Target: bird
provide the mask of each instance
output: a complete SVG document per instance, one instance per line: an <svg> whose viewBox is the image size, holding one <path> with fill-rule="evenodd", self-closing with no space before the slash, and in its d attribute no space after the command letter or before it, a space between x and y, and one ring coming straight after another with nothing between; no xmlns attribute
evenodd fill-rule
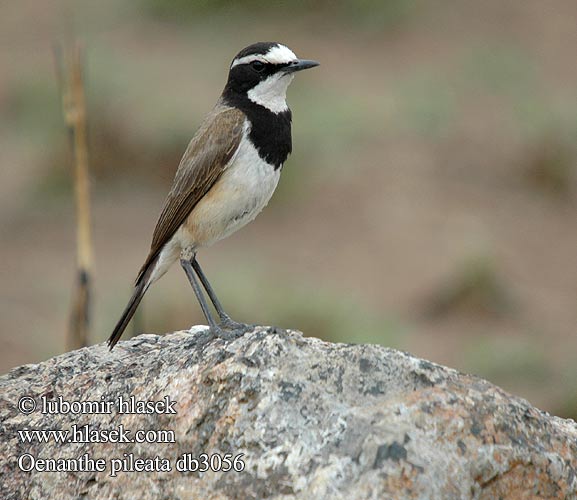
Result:
<svg viewBox="0 0 577 500"><path fill-rule="evenodd" d="M164 275L171 265L178 259L191 285L209 326L210 336L231 339L231 331L247 326L234 321L224 310L197 259L197 250L209 246L230 235L253 220L268 203L277 186L283 165L292 150L291 124L292 115L286 101L287 90L297 72L318 66L318 61L300 59L285 45L278 42L258 42L244 48L235 56L230 65L226 84L214 107L205 118L185 150L154 230L150 250L137 276L132 295L108 340L110 351L116 345L149 287ZM205 290L219 317L218 324L212 314L201 287Z"/></svg>

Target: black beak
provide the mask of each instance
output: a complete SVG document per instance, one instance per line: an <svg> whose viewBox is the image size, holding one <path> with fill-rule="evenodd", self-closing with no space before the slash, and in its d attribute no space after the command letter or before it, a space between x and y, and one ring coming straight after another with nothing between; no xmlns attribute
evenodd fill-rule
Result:
<svg viewBox="0 0 577 500"><path fill-rule="evenodd" d="M311 68L318 66L320 63L313 60L308 60L300 59L290 63L283 69L287 73L291 73Z"/></svg>

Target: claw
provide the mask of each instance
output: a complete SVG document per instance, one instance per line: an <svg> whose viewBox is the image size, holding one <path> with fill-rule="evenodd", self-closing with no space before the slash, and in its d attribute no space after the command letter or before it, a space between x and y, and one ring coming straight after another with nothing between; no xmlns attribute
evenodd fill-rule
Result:
<svg viewBox="0 0 577 500"><path fill-rule="evenodd" d="M227 316L223 316L222 318L221 316L220 326L228 330L248 330L251 326L244 323L240 323L233 320L229 317Z"/></svg>
<svg viewBox="0 0 577 500"><path fill-rule="evenodd" d="M226 341L231 341L235 340L238 336L235 331L228 331L228 329L224 329L219 326L210 327L210 331L212 338L218 338L222 339Z"/></svg>

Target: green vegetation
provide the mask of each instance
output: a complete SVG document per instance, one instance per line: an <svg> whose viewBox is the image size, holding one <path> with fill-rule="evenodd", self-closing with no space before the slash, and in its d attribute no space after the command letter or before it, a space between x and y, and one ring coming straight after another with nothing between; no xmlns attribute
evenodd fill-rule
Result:
<svg viewBox="0 0 577 500"><path fill-rule="evenodd" d="M427 310L428 317L441 317L456 313L465 313L473 315L503 316L506 312L511 312L511 300L502 279L499 275L494 260L486 256L473 256L462 263L453 277L438 290L430 300Z"/></svg>
<svg viewBox="0 0 577 500"><path fill-rule="evenodd" d="M534 345L528 335L521 338L476 338L471 340L469 347L463 352L463 364L473 373L489 380L500 380L502 384L516 387L537 385L542 388L546 388L550 384L554 374L543 351Z"/></svg>
<svg viewBox="0 0 577 500"><path fill-rule="evenodd" d="M296 281L286 277L282 279L283 287L268 279L257 266L243 267L242 269L230 267L229 273L221 272L215 281L223 285L223 301L234 306L231 313L240 318L247 315L248 310L262 324L271 324L286 328L297 328L312 336L316 336L333 342L376 343L391 346L401 346L404 330L399 323L369 308L359 299L349 293L342 293L317 283L308 283L301 279Z"/></svg>

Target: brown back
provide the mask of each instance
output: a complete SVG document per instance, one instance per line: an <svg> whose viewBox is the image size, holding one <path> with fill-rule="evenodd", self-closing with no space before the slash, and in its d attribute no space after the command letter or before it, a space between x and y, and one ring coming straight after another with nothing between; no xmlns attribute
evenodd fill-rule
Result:
<svg viewBox="0 0 577 500"><path fill-rule="evenodd" d="M210 189L222 174L238 148L243 132L243 128L246 117L240 110L225 106L219 103L207 117L189 144L182 158L176 173L172 187L166 199L154 231L150 252L138 275L136 282L140 282L148 269L155 261L164 246L183 223L199 201Z"/></svg>

